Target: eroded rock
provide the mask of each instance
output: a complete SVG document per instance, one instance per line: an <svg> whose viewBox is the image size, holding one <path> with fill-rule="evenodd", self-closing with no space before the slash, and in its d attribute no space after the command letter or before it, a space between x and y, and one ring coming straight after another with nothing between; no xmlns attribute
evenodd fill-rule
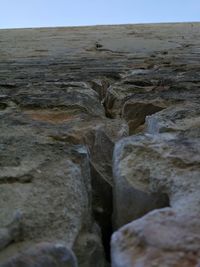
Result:
<svg viewBox="0 0 200 267"><path fill-rule="evenodd" d="M58 243L57 244L45 243L41 243L39 244L38 244L34 247L28 249L14 257L5 262L0 265L3 267L10 267L14 266L19 267L36 267L34 266L41 267L77 267L77 261L72 251L63 245Z"/></svg>
<svg viewBox="0 0 200 267"><path fill-rule="evenodd" d="M147 118L147 129L148 133L124 139L116 145L114 156L114 176L115 180L114 193L114 206L115 214L114 221L120 226L129 222L129 225L123 227L113 235L112 243L113 267L130 266L165 266L169 267L176 266L198 266L199 262L200 237L199 232L199 205L200 201L199 192L200 187L199 180L200 146L199 148L200 130L198 121L199 115L199 109L198 105L194 103L190 103L169 108ZM163 206L170 206L171 208L160 209L162 204L162 200L161 196L168 196L168 203L164 201ZM158 193L160 195L157 201L157 207L155 204L155 199L151 196ZM155 212L147 213L152 209L156 209ZM141 219L135 220L145 214Z"/></svg>
<svg viewBox="0 0 200 267"><path fill-rule="evenodd" d="M172 209L168 208L160 210L152 211L142 218L135 221L123 227L117 232L114 233L112 239L112 267L132 266L130 267L147 266L164 266L169 267L180 266L189 267L187 266L195 267L199 266L200 262L199 247L199 221L197 217L187 216L187 214L179 214Z"/></svg>
<svg viewBox="0 0 200 267"><path fill-rule="evenodd" d="M199 144L199 73L199 23L183 24L143 25L130 25L97 27L4 30L0 32L1 45L0 50L0 250L0 264L6 262L17 267L24 254L35 264L41 265L42 257L40 252L47 251L46 259L50 267L61 265L60 258L52 258L52 252L57 257L56 244L61 244L64 255L71 255L70 250L74 250L80 267L102 266L109 264L109 244L112 227L111 219L113 207L112 198L114 185L114 229L136 218L133 224L125 225L127 233L132 233L128 239L119 231L113 237L116 241L112 249L113 263L125 267L126 263L148 266L186 266L198 264L198 253L194 252L198 246L197 224L199 208L198 184ZM164 233L170 233L170 229L178 233L177 240L166 237ZM170 206L150 214L149 210ZM121 139L115 148L113 169L112 157L114 146ZM138 133L141 135L126 139L122 138ZM185 221L185 227L181 224L181 220ZM189 241L190 233L194 240ZM25 252L29 247L32 252ZM37 245L45 242L49 244L43 245ZM147 213L144 218L137 219ZM134 263L130 255L134 255Z"/></svg>

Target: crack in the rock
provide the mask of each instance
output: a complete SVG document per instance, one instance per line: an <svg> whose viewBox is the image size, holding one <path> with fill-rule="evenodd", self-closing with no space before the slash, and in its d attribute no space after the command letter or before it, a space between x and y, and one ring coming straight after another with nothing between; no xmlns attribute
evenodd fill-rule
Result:
<svg viewBox="0 0 200 267"><path fill-rule="evenodd" d="M33 178L31 175L23 175L25 176L15 177L1 177L0 180L0 184L9 184L20 183L22 184L31 183Z"/></svg>
<svg viewBox="0 0 200 267"><path fill-rule="evenodd" d="M95 166L91 166L92 175L93 203L93 215L95 219L99 225L101 229L102 235L102 243L104 248L106 260L109 262L111 261L110 254L110 242L113 231L113 225L115 224L112 219L113 217L113 190L111 186L109 191L107 186L103 183L103 179L94 167ZM164 108L150 103L129 103L125 100L123 107L122 112L120 117L126 120L129 126L130 135L134 135L136 132L132 128L137 129L144 124L147 116L154 114L162 110ZM112 120L112 114L109 112L108 103L106 103L106 96L108 88L111 86L111 83L106 80L97 80L90 83L93 90L94 90L99 94L99 98L104 107L106 117ZM169 198L166 194L162 194L156 193L152 198L154 209L158 208L169 207ZM153 84L145 80L136 80L132 82L139 86L149 86ZM99 198L100 203L99 208L95 201ZM142 213L140 217L144 215L150 211L147 208L146 212ZM107 203L107 206L104 204Z"/></svg>

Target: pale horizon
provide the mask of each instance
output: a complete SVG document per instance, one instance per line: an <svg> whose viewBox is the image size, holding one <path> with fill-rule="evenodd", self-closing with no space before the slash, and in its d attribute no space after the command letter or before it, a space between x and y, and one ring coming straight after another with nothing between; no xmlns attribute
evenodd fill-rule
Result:
<svg viewBox="0 0 200 267"><path fill-rule="evenodd" d="M23 0L8 0L1 4L0 17L0 29L19 28L32 28L55 27L74 27L85 26L108 25L133 24L140 24L171 23L175 23L200 22L200 1L196 0L170 0L166 2L162 2L158 0L151 1L147 0L142 0L138 1L132 0L117 1L111 0L109 2L104 0L99 1L95 0L92 1L88 0L83 1L77 0L72 1L56 0L58 1L51 0L47 1L31 0L27 1Z"/></svg>

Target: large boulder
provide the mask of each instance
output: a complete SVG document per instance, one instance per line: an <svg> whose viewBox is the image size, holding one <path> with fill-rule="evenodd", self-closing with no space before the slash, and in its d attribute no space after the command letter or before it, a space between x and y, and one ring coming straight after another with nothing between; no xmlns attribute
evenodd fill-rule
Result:
<svg viewBox="0 0 200 267"><path fill-rule="evenodd" d="M79 266L93 266L96 257L99 256L98 265L104 267L105 261L104 248L102 244L107 237L107 228L111 223L112 204L107 206L108 202L112 203L112 155L115 141L128 134L128 128L125 122L117 119L110 122L104 115L102 106L95 91L81 83L70 83L62 86L57 85L58 95L52 95L50 89L55 90L56 86L47 88L38 86L30 98L24 89L15 92L12 97L6 97L2 98L1 122L1 137L0 166L1 170L0 179L1 196L0 205L1 214L0 227L0 257L3 261L11 257L16 253L23 250L29 246L42 242L62 243L75 251L78 256ZM102 229L95 231L95 219ZM75 94L71 99L71 93ZM104 192L108 192L103 198Z"/></svg>
<svg viewBox="0 0 200 267"><path fill-rule="evenodd" d="M146 133L123 139L116 144L114 155L114 220L116 228L128 223L130 223L123 227L113 234L112 241L112 251L113 267L154 266L164 266L168 267L181 266L198 266L199 259L200 241L199 229L200 199L199 193L200 187L199 174L200 176L200 142L199 105L192 103L171 107L147 118L147 122ZM155 208L157 210L149 213L147 213ZM171 208L161 208L169 206Z"/></svg>
<svg viewBox="0 0 200 267"><path fill-rule="evenodd" d="M92 196L89 149L81 142L70 142L54 137L57 132L62 137L73 124L76 133L75 125L79 120L79 125L84 125L81 118L82 110L82 106L92 108L91 102L98 98L92 88L90 101L90 89L86 89L86 98L75 91L78 87L84 95L84 86L80 89L80 83L73 88L68 84L65 99L61 93L54 96L45 88L37 87L33 94L28 96L28 88L26 93L15 92L13 97L18 99L16 102L12 99L4 97L2 101L5 105L0 114L1 133L0 172L0 262L6 261L17 253L22 251L28 247L43 242L59 243L71 249L75 249L75 243L81 243L77 241L82 234L91 235L97 241L93 243L94 249L100 250L104 254L101 242L101 234L91 230L94 223L92 215ZM97 112L99 121L104 114L100 103L98 109L95 103L95 109L92 113ZM82 250L82 254L86 253L87 249L76 245L76 250ZM71 90L76 96L71 96ZM102 255L102 263L104 258Z"/></svg>
<svg viewBox="0 0 200 267"><path fill-rule="evenodd" d="M175 267L197 267L200 263L199 245L200 241L199 230L200 225L199 222L199 216L193 216L185 214L181 214L173 209L169 208L158 210L156 210L149 213L143 217L122 227L119 231L114 233L112 239L112 266L115 267L145 267L147 266L152 267L156 266Z"/></svg>

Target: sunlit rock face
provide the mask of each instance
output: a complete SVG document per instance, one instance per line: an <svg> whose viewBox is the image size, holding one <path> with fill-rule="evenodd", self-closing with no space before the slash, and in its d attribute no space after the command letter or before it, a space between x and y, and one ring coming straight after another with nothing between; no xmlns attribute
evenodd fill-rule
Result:
<svg viewBox="0 0 200 267"><path fill-rule="evenodd" d="M95 267L198 267L200 263L200 184L199 180L200 174L200 29L200 23L184 23L186 24L138 25L6 30L0 30L0 267Z"/></svg>

